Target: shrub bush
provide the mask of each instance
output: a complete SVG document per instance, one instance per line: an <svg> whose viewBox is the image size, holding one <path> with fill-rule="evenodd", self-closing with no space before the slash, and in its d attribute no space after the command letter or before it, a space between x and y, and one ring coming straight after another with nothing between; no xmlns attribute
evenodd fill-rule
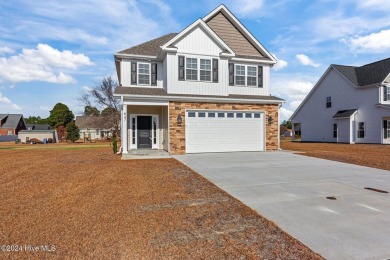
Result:
<svg viewBox="0 0 390 260"><path fill-rule="evenodd" d="M114 154L116 154L118 152L117 143L117 139L116 134L114 131L112 142L112 146Z"/></svg>

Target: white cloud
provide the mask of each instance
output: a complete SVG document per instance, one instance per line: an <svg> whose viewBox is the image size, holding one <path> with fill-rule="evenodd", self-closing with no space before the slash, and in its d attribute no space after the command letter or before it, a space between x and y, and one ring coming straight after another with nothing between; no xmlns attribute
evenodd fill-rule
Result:
<svg viewBox="0 0 390 260"><path fill-rule="evenodd" d="M301 64L305 66L309 66L316 67L316 68L320 66L320 64L313 61L306 55L302 54L297 54L296 57L300 62Z"/></svg>
<svg viewBox="0 0 390 260"><path fill-rule="evenodd" d="M0 54L7 53L14 53L14 50L10 48L5 46L6 47L0 47Z"/></svg>
<svg viewBox="0 0 390 260"><path fill-rule="evenodd" d="M67 50L61 51L57 50L46 44L38 44L36 49L23 49L21 53L7 58L0 58L0 78L12 82L20 82L41 81L55 83L61 83L63 84L75 82L74 78L60 70L66 69L75 70L82 66L86 66L94 64L83 54L75 54L71 51Z"/></svg>
<svg viewBox="0 0 390 260"><path fill-rule="evenodd" d="M20 107L12 102L9 98L5 97L0 91L0 107L6 109L21 110L21 107Z"/></svg>
<svg viewBox="0 0 390 260"><path fill-rule="evenodd" d="M283 69L288 66L288 62L284 60L280 59L279 60L275 54L272 54L275 58L277 61L277 62L272 68L276 71L282 70Z"/></svg>
<svg viewBox="0 0 390 260"><path fill-rule="evenodd" d="M83 86L82 89L88 92L92 91L94 89L88 86Z"/></svg>
<svg viewBox="0 0 390 260"><path fill-rule="evenodd" d="M47 111L47 112L53 109L53 107L40 105L39 108L39 109L43 111Z"/></svg>
<svg viewBox="0 0 390 260"><path fill-rule="evenodd" d="M390 1L386 0L353 0L357 2L357 6L361 9L365 10L370 9L380 11L385 11L385 12L390 10Z"/></svg>
<svg viewBox="0 0 390 260"><path fill-rule="evenodd" d="M284 107L281 107L279 111L280 115L280 122L283 122L285 120L287 121L291 116L293 113L293 111L288 109Z"/></svg>
<svg viewBox="0 0 390 260"><path fill-rule="evenodd" d="M227 5L231 6L233 13L237 14L238 16L243 17L252 16L258 14L261 9L262 9L264 2L263 0L233 0L232 2Z"/></svg>
<svg viewBox="0 0 390 260"><path fill-rule="evenodd" d="M353 50L361 52L376 53L382 53L390 51L390 29L387 30L383 30L379 32L370 34L365 36L356 35L353 37L341 39L340 41L350 46Z"/></svg>

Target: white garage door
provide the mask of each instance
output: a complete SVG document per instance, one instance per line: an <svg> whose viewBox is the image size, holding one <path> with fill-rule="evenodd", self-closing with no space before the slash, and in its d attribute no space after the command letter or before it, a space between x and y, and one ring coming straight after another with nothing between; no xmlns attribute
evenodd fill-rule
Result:
<svg viewBox="0 0 390 260"><path fill-rule="evenodd" d="M264 151L264 113L251 111L201 111L191 110L186 112L186 153L219 152L250 151Z"/></svg>

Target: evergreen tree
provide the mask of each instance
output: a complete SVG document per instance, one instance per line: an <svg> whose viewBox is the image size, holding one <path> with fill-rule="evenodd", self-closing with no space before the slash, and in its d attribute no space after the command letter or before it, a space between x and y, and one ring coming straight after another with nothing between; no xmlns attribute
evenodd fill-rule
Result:
<svg viewBox="0 0 390 260"><path fill-rule="evenodd" d="M67 131L66 140L70 140L74 143L76 141L80 138L79 128L77 127L73 121L67 124L66 129Z"/></svg>

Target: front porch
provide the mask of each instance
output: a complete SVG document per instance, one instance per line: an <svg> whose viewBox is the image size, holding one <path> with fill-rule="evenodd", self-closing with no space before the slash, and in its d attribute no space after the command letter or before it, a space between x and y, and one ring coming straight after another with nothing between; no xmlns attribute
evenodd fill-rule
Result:
<svg viewBox="0 0 390 260"><path fill-rule="evenodd" d="M124 102L122 109L122 118L121 122L122 126L122 159L139 158L169 158L168 123L168 102Z"/></svg>

